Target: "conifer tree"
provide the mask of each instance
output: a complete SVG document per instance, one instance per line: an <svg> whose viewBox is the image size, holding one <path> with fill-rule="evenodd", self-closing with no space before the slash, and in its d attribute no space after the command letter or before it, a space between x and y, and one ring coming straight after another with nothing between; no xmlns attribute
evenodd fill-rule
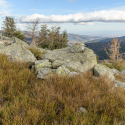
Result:
<svg viewBox="0 0 125 125"><path fill-rule="evenodd" d="M121 48L120 45L121 41L118 42L118 38L113 37L115 38L112 40L111 41L110 45L109 43L107 50L105 47L105 51L106 53L112 61L117 62L119 62L122 57L122 55L119 51L119 48Z"/></svg>
<svg viewBox="0 0 125 125"><path fill-rule="evenodd" d="M66 31L63 31L61 35L60 30L62 28L58 27L55 26L51 27L50 31L48 28L47 30L47 25L45 24L44 23L41 27L41 31L40 31L38 40L37 45L43 48L47 48L52 50L53 49L57 49L61 48L66 47L68 40L68 36Z"/></svg>
<svg viewBox="0 0 125 125"><path fill-rule="evenodd" d="M16 31L16 27L14 18L12 17L10 17L6 16L4 21L3 22L4 27L3 25L2 30L3 35L7 36L8 37L12 37L14 32Z"/></svg>
<svg viewBox="0 0 125 125"><path fill-rule="evenodd" d="M25 37L24 34L21 33L20 29L17 29L16 26L15 19L12 17L7 17L6 15L4 22L3 20L3 24L4 26L2 28L2 33L4 36L11 37L16 37L24 41Z"/></svg>

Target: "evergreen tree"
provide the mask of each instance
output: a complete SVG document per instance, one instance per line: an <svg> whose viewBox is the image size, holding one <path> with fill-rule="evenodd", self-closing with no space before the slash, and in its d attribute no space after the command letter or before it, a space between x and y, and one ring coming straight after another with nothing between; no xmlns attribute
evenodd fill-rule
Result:
<svg viewBox="0 0 125 125"><path fill-rule="evenodd" d="M50 28L52 29L48 30L50 29L47 29L47 25L45 24L44 23L41 27L41 31L40 31L38 40L37 45L43 48L47 48L52 50L53 49L57 49L61 48L66 47L68 40L68 36L66 31L63 31L61 35L60 33L60 29L62 28L54 26Z"/></svg>
<svg viewBox="0 0 125 125"><path fill-rule="evenodd" d="M15 19L12 17L7 17L6 15L4 22L3 20L3 25L5 25L1 28L3 29L2 32L3 35L9 37L13 37L13 36L18 38L24 41L25 37L24 34L21 33L20 29L17 30L15 22Z"/></svg>
<svg viewBox="0 0 125 125"><path fill-rule="evenodd" d="M5 25L1 28L4 29L2 31L3 35L7 36L8 37L12 37L14 32L16 31L16 27L14 19L15 18L9 17L6 16L4 22L3 20L3 25Z"/></svg>

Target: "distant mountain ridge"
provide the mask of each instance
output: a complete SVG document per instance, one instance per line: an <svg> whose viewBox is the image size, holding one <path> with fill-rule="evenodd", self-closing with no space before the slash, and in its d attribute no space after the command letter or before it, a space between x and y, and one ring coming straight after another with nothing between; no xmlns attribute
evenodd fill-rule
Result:
<svg viewBox="0 0 125 125"><path fill-rule="evenodd" d="M96 36L82 35L74 34L68 33L68 38L69 40L68 45L71 45L77 42L89 43L87 42L92 41L94 42L94 39L96 41L98 39L104 38L100 36Z"/></svg>

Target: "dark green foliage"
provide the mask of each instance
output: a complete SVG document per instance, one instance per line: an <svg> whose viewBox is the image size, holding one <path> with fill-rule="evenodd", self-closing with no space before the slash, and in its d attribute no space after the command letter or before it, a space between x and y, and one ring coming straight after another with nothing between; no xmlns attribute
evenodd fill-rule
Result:
<svg viewBox="0 0 125 125"><path fill-rule="evenodd" d="M30 50L39 61L42 57L43 55L44 54L47 52L45 50L41 51L38 49L32 48L28 48L28 50Z"/></svg>
<svg viewBox="0 0 125 125"><path fill-rule="evenodd" d="M5 25L1 28L4 29L2 31L3 35L7 36L8 37L12 37L14 32L16 31L16 27L15 22L13 17L7 17L6 15L4 22L3 20L3 25Z"/></svg>
<svg viewBox="0 0 125 125"><path fill-rule="evenodd" d="M97 63L101 63L100 62L98 55L96 54Z"/></svg>
<svg viewBox="0 0 125 125"><path fill-rule="evenodd" d="M60 27L52 27L51 30L47 29L47 25L45 25L43 24L41 28L41 31L40 31L37 43L38 46L44 48L50 49L50 50L63 48L66 47L68 40L68 36L66 31L63 31L61 35L60 31Z"/></svg>
<svg viewBox="0 0 125 125"><path fill-rule="evenodd" d="M108 44L108 42L99 42L95 43L89 43L85 44L86 46L87 47L93 50L95 54L97 54L99 58L99 60L109 59L109 58L106 54L104 50L105 46L106 48Z"/></svg>
<svg viewBox="0 0 125 125"><path fill-rule="evenodd" d="M16 28L15 19L12 17L7 17L6 15L4 22L3 20L3 25L5 26L2 27L3 31L2 29L2 34L7 37L16 37L24 41L25 41L24 38L25 40L25 35L21 33L20 29L18 29Z"/></svg>
<svg viewBox="0 0 125 125"><path fill-rule="evenodd" d="M102 64L112 69L113 68L118 70L119 71L123 70L121 68L121 67L120 63L114 62L116 63L106 64L108 63L104 63Z"/></svg>
<svg viewBox="0 0 125 125"><path fill-rule="evenodd" d="M24 34L22 34L20 30L18 30L14 32L13 35L18 38L24 41L25 37Z"/></svg>

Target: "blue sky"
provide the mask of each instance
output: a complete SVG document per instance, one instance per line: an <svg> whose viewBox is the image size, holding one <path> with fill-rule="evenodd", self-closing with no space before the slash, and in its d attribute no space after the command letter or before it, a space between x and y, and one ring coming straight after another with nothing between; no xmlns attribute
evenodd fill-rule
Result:
<svg viewBox="0 0 125 125"><path fill-rule="evenodd" d="M69 33L81 34L86 35L110 36L121 36L125 35L125 1L121 0L91 0L40 0L0 0L0 29L3 23L3 18L6 16L12 16L16 19L16 23L18 29L19 28L22 30L26 30L26 22L31 22L36 19L40 19L39 30L42 23L46 23L49 29L52 26L59 26L61 27L61 31L65 30Z"/></svg>

